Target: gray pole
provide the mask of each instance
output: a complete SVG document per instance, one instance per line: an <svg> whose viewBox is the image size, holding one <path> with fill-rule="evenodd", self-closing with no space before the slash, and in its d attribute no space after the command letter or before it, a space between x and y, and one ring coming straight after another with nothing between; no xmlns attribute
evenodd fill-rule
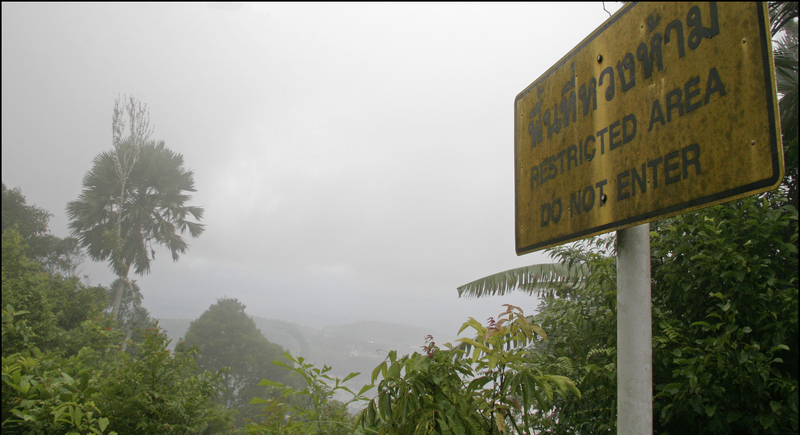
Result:
<svg viewBox="0 0 800 435"><path fill-rule="evenodd" d="M631 435L652 434L652 342L651 319L651 279L649 225L644 224L617 231L617 320L618 352L617 365L618 372L617 401L617 426L619 435Z"/></svg>

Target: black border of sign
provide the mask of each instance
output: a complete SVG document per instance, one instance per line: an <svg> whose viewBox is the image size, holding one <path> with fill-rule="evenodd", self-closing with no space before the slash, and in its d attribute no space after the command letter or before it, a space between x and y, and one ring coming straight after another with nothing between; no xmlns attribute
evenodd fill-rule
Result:
<svg viewBox="0 0 800 435"><path fill-rule="evenodd" d="M765 89L774 91L767 94L769 124L769 134L773 174L768 178L721 192L659 209L635 216L531 245L520 247L516 239L518 226L518 196L516 191L518 175L517 134L517 102L534 89L554 71L559 68L631 9L640 2L636 2L626 6L598 28L588 37L515 98L514 110L515 198L515 247L518 256L563 243L655 220L659 217L678 214L682 210L696 209L711 203L723 203L726 198L733 199L750 191L754 192L772 186L781 181L781 173L778 140L774 99L776 86L770 64L771 40L765 37L772 34L765 26L767 21L765 16L766 2L756 2L759 24L759 36L762 52L762 61L764 73Z"/></svg>

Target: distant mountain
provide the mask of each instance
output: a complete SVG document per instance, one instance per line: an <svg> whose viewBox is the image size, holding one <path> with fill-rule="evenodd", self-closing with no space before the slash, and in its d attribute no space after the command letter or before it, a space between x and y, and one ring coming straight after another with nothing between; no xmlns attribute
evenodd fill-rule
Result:
<svg viewBox="0 0 800 435"><path fill-rule="evenodd" d="M452 342L454 334L450 335L415 326L374 321L366 321L325 327L318 329L282 320L250 316L262 333L270 342L278 344L295 356L301 356L321 369L323 365L330 366L332 375L343 377L352 372L360 372L359 383L369 383L372 370L385 359L390 350L396 350L399 356L417 351L423 346L427 335L432 335L437 344L441 345L447 342ZM171 341L170 348L174 348L175 344L184 336L192 321L188 319L159 319L159 325L164 328Z"/></svg>

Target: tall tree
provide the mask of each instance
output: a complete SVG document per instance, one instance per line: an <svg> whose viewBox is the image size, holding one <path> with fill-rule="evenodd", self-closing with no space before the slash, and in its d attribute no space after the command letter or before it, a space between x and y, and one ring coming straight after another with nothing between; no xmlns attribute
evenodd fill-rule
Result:
<svg viewBox="0 0 800 435"><path fill-rule="evenodd" d="M109 266L124 284L117 285L111 314L117 317L124 292L134 292L129 276L132 267L139 276L150 272L150 262L155 258L153 243L168 247L175 262L188 246L182 235L188 230L192 237L197 237L205 230L202 224L188 220L189 215L199 222L203 214L203 208L185 204L191 197L183 192L195 192L193 172L184 168L183 156L168 149L163 142L150 141L149 111L131 96L123 109L118 98L115 104L112 120L112 150L101 153L95 157L92 169L83 178L83 191L77 200L68 203L67 213L71 221L70 229L94 261L109 261ZM124 139L125 123L122 117L124 110L130 119L129 136Z"/></svg>
<svg viewBox="0 0 800 435"><path fill-rule="evenodd" d="M198 367L202 370L217 372L228 367L229 371L222 374L225 390L219 400L229 409L238 409L245 412L245 407L258 392L257 385L264 378L277 382L288 383L288 373L272 363L275 359L287 362L282 356L284 350L278 345L268 341L245 311L246 306L236 299L222 298L212 305L196 320L192 322L185 336L184 346L199 346L201 352L197 358Z"/></svg>
<svg viewBox="0 0 800 435"><path fill-rule="evenodd" d="M132 340L137 343L140 343L144 336L145 330L154 328L155 322L150 316L149 312L141 303L143 296L136 280L131 280L131 290L124 292L117 314L117 322L120 326L122 331L125 335L125 340ZM108 300L113 300L119 286L126 286L125 282L118 278L113 282L108 290L107 297ZM136 348L128 349L125 345L127 351L135 351Z"/></svg>
<svg viewBox="0 0 800 435"><path fill-rule="evenodd" d="M3 182L2 187L2 231L5 232L9 228L15 227L26 243L26 256L40 264L49 274L59 274L69 276L74 275L76 269L83 259L83 254L78 244L78 240L72 237L62 238L57 237L50 233L48 228L49 220L52 215L46 210L32 204L28 205L25 197L19 188L8 189Z"/></svg>

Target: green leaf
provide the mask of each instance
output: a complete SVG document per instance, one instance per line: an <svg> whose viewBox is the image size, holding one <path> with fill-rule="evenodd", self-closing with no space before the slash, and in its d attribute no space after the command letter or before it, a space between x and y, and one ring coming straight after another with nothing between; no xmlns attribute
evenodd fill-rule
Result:
<svg viewBox="0 0 800 435"><path fill-rule="evenodd" d="M291 370L295 369L284 362L279 360L275 360L271 363L273 364L290 370Z"/></svg>
<svg viewBox="0 0 800 435"><path fill-rule="evenodd" d="M664 387L664 391L669 393L673 395L675 395L679 393L683 385L682 383L670 383L672 384L668 384Z"/></svg>
<svg viewBox="0 0 800 435"><path fill-rule="evenodd" d="M714 417L713 416L716 410L716 405L712 404L710 404L705 406L705 410L706 414L710 417Z"/></svg>
<svg viewBox="0 0 800 435"><path fill-rule="evenodd" d="M744 352L740 352L738 360L739 364L743 364L745 362L749 359L749 354L743 351Z"/></svg>
<svg viewBox="0 0 800 435"><path fill-rule="evenodd" d="M98 423L101 433L105 431L105 430L109 424L109 419L104 417L102 417L98 419Z"/></svg>
<svg viewBox="0 0 800 435"><path fill-rule="evenodd" d="M778 412L779 409L780 411L781 406L782 406L780 402L774 401L770 401L770 407L771 407L773 412Z"/></svg>
<svg viewBox="0 0 800 435"><path fill-rule="evenodd" d="M491 349L485 345L481 343L479 343L472 339L468 338L461 338L454 341L465 343L482 350L487 353L491 352Z"/></svg>
<svg viewBox="0 0 800 435"><path fill-rule="evenodd" d="M284 385L280 383L264 378L256 385L261 386L268 386L283 387Z"/></svg>
<svg viewBox="0 0 800 435"><path fill-rule="evenodd" d="M347 375L344 379L341 380L341 382L346 382L351 379L361 374L359 373L361 372L351 372L351 373Z"/></svg>
<svg viewBox="0 0 800 435"><path fill-rule="evenodd" d="M388 396L384 394L380 394L378 397L378 407L382 416L388 420L392 420L392 413L391 406Z"/></svg>
<svg viewBox="0 0 800 435"><path fill-rule="evenodd" d="M368 421L371 425L375 422L377 415L376 408L374 400L371 400L367 408Z"/></svg>
<svg viewBox="0 0 800 435"><path fill-rule="evenodd" d="M387 365L386 360L382 362L377 366L373 370L371 378L371 382L374 383L377 379L379 375L383 374L385 379L385 374L387 369Z"/></svg>
<svg viewBox="0 0 800 435"><path fill-rule="evenodd" d="M552 263L548 264L538 264L509 270L485 277L458 287L459 297L482 297L507 294L515 290L519 290L532 295L543 296L554 288L564 285L573 285L580 288L585 284L585 278L589 272L588 268L584 265L560 263ZM459 334L467 327L466 323L460 329ZM481 326L476 321L472 326Z"/></svg>
<svg viewBox="0 0 800 435"><path fill-rule="evenodd" d="M477 330L483 329L482 325L478 321L471 317L469 317L468 321L464 322L459 330L457 334L461 335L460 334L469 327L472 327Z"/></svg>
<svg viewBox="0 0 800 435"><path fill-rule="evenodd" d="M772 414L764 414L759 417L759 420L761 424L764 429L769 429L767 428L771 427L774 422L774 418Z"/></svg>
<svg viewBox="0 0 800 435"><path fill-rule="evenodd" d="M394 363L389 366L389 367L385 376L385 379L395 379L399 378L402 367L400 363Z"/></svg>
<svg viewBox="0 0 800 435"><path fill-rule="evenodd" d="M72 423L76 426L80 427L84 414L82 410L78 407L72 408L71 406L70 408L72 419Z"/></svg>
<svg viewBox="0 0 800 435"><path fill-rule="evenodd" d="M546 341L548 340L547 335L543 329L537 325L536 325L531 324L531 328L536 334L540 336Z"/></svg>
<svg viewBox="0 0 800 435"><path fill-rule="evenodd" d="M359 391L358 396L362 396L365 393L371 389L375 387L374 383L369 385L364 385Z"/></svg>

